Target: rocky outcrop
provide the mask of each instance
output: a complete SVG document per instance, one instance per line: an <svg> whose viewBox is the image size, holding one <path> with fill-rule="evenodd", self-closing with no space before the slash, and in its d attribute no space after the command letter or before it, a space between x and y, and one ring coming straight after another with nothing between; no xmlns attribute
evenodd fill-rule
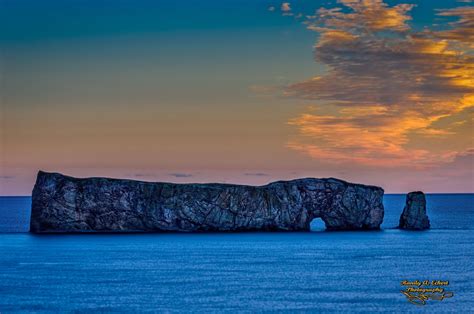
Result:
<svg viewBox="0 0 474 314"><path fill-rule="evenodd" d="M430 228L430 222L426 212L426 201L424 193L420 191L410 192L407 196L406 200L406 204L401 215L399 225L399 229L414 230L424 230Z"/></svg>
<svg viewBox="0 0 474 314"><path fill-rule="evenodd" d="M378 229L383 219L384 211L382 201L384 191L379 187L348 183L337 179L319 179L309 178L275 182L262 186L253 186L222 184L187 184L157 183L105 178L75 178L56 173L48 173L39 171L32 197L31 232L39 233L60 232L167 232L244 231L309 231L311 219L321 217L329 230L357 230Z"/></svg>

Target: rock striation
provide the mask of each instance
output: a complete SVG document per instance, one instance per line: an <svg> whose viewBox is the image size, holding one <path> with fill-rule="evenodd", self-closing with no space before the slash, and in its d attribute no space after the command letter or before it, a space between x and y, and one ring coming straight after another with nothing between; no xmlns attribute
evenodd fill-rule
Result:
<svg viewBox="0 0 474 314"><path fill-rule="evenodd" d="M379 229L383 219L384 211L382 200L384 191L379 187L354 184L333 178L325 179L309 178L275 182L262 186L254 186L223 184L182 184L145 182L130 180L103 178L76 178L56 173L48 173L39 171L33 191L30 231L35 233L100 232L201 232L258 231L309 231L311 219L322 218L328 230L362 230Z"/></svg>
<svg viewBox="0 0 474 314"><path fill-rule="evenodd" d="M424 193L420 191L410 192L407 196L406 200L406 204L401 215L399 225L399 229L414 230L424 230L430 228L430 222L426 212L426 199Z"/></svg>

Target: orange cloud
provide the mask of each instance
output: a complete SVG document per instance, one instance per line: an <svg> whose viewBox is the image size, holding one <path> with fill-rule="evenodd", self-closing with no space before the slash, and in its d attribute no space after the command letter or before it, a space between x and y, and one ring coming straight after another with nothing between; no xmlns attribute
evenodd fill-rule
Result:
<svg viewBox="0 0 474 314"><path fill-rule="evenodd" d="M387 30L398 31L404 31L410 29L406 22L412 19L407 13L415 6L411 4L401 4L391 7L381 0L341 0L340 2L345 6L353 10L350 14L342 12L341 8L337 8L329 9L321 8L313 18L317 19L319 23L324 23L326 27L337 28L343 28L367 32Z"/></svg>
<svg viewBox="0 0 474 314"><path fill-rule="evenodd" d="M470 48L474 48L474 7L459 7L453 9L441 10L438 14L439 16L450 17L457 17L458 20L449 24L453 27L448 30L436 33L437 37L458 41L464 43L470 47Z"/></svg>
<svg viewBox="0 0 474 314"><path fill-rule="evenodd" d="M440 155L431 154L427 149L408 149L404 147L409 141L408 135L410 131L420 130L423 134L440 136L449 134L448 130L429 129L430 121L421 114L415 111L407 111L400 108L385 109L381 106L352 109L341 109L337 115L305 114L289 121L289 124L298 127L300 134L298 140L289 142L288 147L306 153L315 158L324 160L329 163L353 162L367 166L409 166L422 167L434 165L440 162L452 159L454 153L450 152Z"/></svg>
<svg viewBox="0 0 474 314"><path fill-rule="evenodd" d="M440 119L459 115L464 109L474 107L474 57L465 44L472 35L472 13L474 8L463 8L440 11L439 16L459 17L458 21L450 23L450 29L439 31L426 30L419 32L411 30L407 22L411 20L409 13L414 5L402 4L390 7L381 0L341 0L342 4L348 8L349 13L340 8L320 9L315 16L309 16L305 23L308 29L318 32L320 36L315 46L315 60L327 66L327 70L324 74L287 86L284 92L285 96L315 101L318 111L302 114L288 122L299 130L299 135L288 143L288 147L307 154L316 159L333 163L352 163L377 166L431 167L444 162L450 162L460 152L452 149L436 150L427 147L414 147L410 142L413 137L445 139L453 135L469 138L472 134L456 134L452 130L435 126Z"/></svg>

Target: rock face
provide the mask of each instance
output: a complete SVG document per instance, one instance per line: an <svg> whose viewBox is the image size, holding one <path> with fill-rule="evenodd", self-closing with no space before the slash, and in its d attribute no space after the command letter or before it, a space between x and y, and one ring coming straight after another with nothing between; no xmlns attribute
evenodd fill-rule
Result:
<svg viewBox="0 0 474 314"><path fill-rule="evenodd" d="M337 179L317 179L309 178L275 182L262 186L253 186L222 184L188 184L156 183L104 178L75 178L56 173L48 173L39 171L32 197L32 207L30 231L37 233L66 232L167 232L244 231L309 231L311 219L320 217L330 230L357 230L378 229L383 219L384 211L382 200L384 191L379 187L348 183Z"/></svg>
<svg viewBox="0 0 474 314"><path fill-rule="evenodd" d="M399 227L400 229L413 230L424 230L430 228L430 222L428 217L426 213L426 201L425 196L423 192L418 191L416 192L410 192L407 196L406 200L406 204L400 218Z"/></svg>

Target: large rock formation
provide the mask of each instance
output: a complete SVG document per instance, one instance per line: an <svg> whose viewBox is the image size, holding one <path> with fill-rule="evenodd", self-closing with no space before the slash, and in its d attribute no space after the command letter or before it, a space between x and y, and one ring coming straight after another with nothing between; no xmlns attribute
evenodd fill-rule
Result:
<svg viewBox="0 0 474 314"><path fill-rule="evenodd" d="M75 178L55 173L47 173L39 171L32 197L31 232L160 232L164 231L185 232L216 231L309 231L312 218L320 217L330 230L357 230L378 229L383 219L384 211L382 201L384 191L379 187L348 183L337 179L315 179L311 178L288 181L280 181L261 186L253 186L222 184L188 184L156 183L104 178Z"/></svg>
<svg viewBox="0 0 474 314"><path fill-rule="evenodd" d="M410 192L407 196L406 200L406 204L401 215L399 225L399 229L414 230L424 230L430 228L430 222L428 217L426 213L426 201L424 193L420 191Z"/></svg>

